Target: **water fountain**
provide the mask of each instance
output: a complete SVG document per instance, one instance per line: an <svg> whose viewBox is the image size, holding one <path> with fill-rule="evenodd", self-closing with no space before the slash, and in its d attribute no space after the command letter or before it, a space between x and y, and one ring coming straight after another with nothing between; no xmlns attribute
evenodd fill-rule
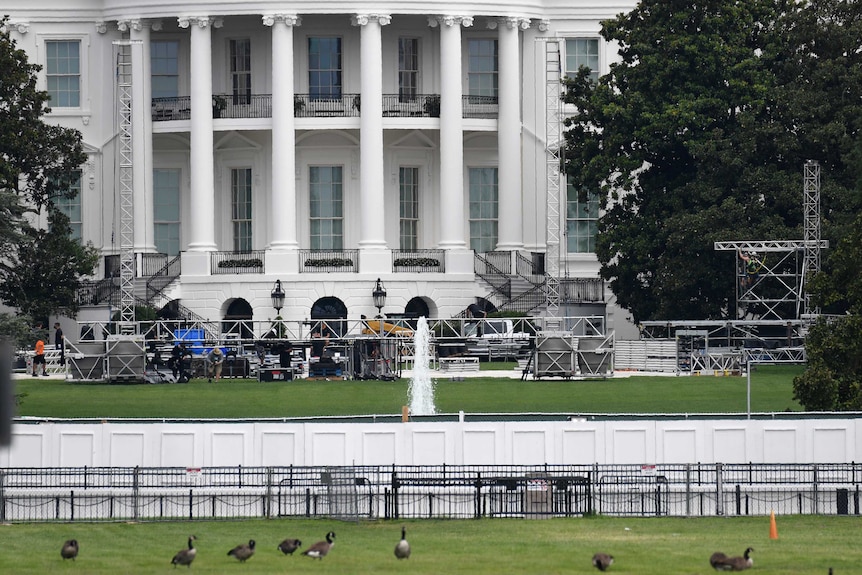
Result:
<svg viewBox="0 0 862 575"><path fill-rule="evenodd" d="M408 398L409 414L414 415L432 415L436 413L434 402L434 385L431 379L429 366L430 354L430 332L427 320L424 316L418 319L417 329L414 334L414 368L408 388Z"/></svg>

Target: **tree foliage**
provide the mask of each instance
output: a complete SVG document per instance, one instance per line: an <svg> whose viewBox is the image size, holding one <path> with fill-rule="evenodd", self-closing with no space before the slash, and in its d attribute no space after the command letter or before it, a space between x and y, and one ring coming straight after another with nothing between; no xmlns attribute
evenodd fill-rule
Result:
<svg viewBox="0 0 862 575"><path fill-rule="evenodd" d="M807 410L862 410L862 272L862 214L856 220L851 231L832 252L827 263L828 272L819 273L810 284L814 303L840 315L825 315L810 330L806 338L806 350L808 366L805 372L794 380L794 396Z"/></svg>
<svg viewBox="0 0 862 575"><path fill-rule="evenodd" d="M0 24L0 180L0 300L39 320L57 312L74 316L77 309L76 294L79 276L92 274L96 261L95 250L82 246L70 236L68 220L53 207L56 200L69 194L73 184L80 176L78 170L86 160L80 134L77 130L46 124L42 117L50 111L48 93L37 89L37 74L41 67L29 63L25 52L17 48L5 26L7 20L3 18ZM48 213L48 229L38 229L31 224L43 211Z"/></svg>
<svg viewBox="0 0 862 575"><path fill-rule="evenodd" d="M78 309L77 294L80 276L91 274L98 260L98 251L70 239L70 230L67 216L54 209L49 209L49 225L47 229L27 227L24 232L24 240L10 261L0 265L0 276L4 280L0 286L0 299L36 319L45 319L52 314L60 314L75 318Z"/></svg>
<svg viewBox="0 0 862 575"><path fill-rule="evenodd" d="M634 319L698 319L735 317L735 255L713 250L714 241L793 239L802 238L802 168L807 159L818 159L822 166L823 237L846 230L849 214L860 205L858 178L862 149L858 135L862 111L862 56L859 52L861 4L831 0L804 2L764 0L716 0L694 4L677 0L642 0L634 10L602 24L601 36L620 45L620 60L594 84L584 68L576 77L567 79L564 100L578 111L566 121L564 167L569 180L583 196L598 192L604 212L599 221L596 250L602 272L621 306L630 310Z"/></svg>

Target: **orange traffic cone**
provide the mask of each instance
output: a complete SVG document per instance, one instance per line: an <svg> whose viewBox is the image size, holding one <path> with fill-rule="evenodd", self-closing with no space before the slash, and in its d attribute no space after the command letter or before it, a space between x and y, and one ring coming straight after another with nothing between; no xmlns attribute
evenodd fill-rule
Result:
<svg viewBox="0 0 862 575"><path fill-rule="evenodd" d="M770 539L778 539L778 535L776 521L774 512L771 512L770 522L770 526L769 535Z"/></svg>

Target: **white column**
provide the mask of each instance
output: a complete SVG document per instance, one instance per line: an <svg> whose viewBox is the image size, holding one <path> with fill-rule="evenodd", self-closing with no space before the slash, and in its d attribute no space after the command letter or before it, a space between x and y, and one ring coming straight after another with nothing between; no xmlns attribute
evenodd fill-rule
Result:
<svg viewBox="0 0 862 575"><path fill-rule="evenodd" d="M519 82L520 78L519 30L529 28L529 19L507 17L499 19L498 26L498 166L498 234L497 250L518 250L523 248L522 195L520 92Z"/></svg>
<svg viewBox="0 0 862 575"><path fill-rule="evenodd" d="M214 22L211 18L204 16L179 18L178 23L181 28L191 28L190 39L190 67L191 71L190 102L191 106L190 119L191 132L190 137L190 188L191 214L187 219L190 226L190 241L188 247L190 251L216 251L215 236L214 174L212 99L212 66L211 27Z"/></svg>
<svg viewBox="0 0 862 575"><path fill-rule="evenodd" d="M352 17L352 24L360 26L361 34L360 59L361 71L360 94L360 198L360 238L359 245L361 250L378 250L386 248L385 233L385 215L382 104L383 91L382 84L382 46L381 27L390 23L390 15L362 14Z"/></svg>
<svg viewBox="0 0 862 575"><path fill-rule="evenodd" d="M440 29L441 106L440 111L440 239L439 246L443 249L466 249L465 234L464 192L462 93L462 62L461 26L472 27L473 17L459 16L445 16L428 20L431 27L439 25Z"/></svg>
<svg viewBox="0 0 862 575"><path fill-rule="evenodd" d="M284 14L263 15L263 24L272 28L272 178L271 188L269 248L273 250L298 250L297 227L295 161L294 66L293 28L301 23L298 15Z"/></svg>
<svg viewBox="0 0 862 575"><path fill-rule="evenodd" d="M122 32L129 31L131 40L140 42L140 61L133 64L133 85L132 104L133 116L132 136L134 228L134 253L155 252L154 233L154 211L152 167L153 163L151 99L150 24L139 19L118 20L118 29Z"/></svg>

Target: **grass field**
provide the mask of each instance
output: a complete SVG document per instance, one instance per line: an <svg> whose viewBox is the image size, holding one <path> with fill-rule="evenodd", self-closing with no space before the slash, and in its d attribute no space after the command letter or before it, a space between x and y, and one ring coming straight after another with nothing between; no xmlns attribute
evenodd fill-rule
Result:
<svg viewBox="0 0 862 575"><path fill-rule="evenodd" d="M24 394L18 415L65 418L265 418L385 414L399 414L407 401L407 380L386 381L324 381L260 382L249 380L224 380L216 384L199 378L188 384L135 385L81 384L59 380L34 378L16 381L16 393ZM744 413L746 409L746 377L719 377L633 376L601 380L577 381L523 381L512 379L476 377L457 382L442 379L436 382L435 393L437 413L525 413ZM752 412L798 411L801 407L793 400L792 380L803 368L799 366L761 366L752 376Z"/></svg>
<svg viewBox="0 0 862 575"><path fill-rule="evenodd" d="M832 566L836 575L861 572L862 547L858 546L860 519L849 517L790 516L777 518L779 539L769 540L769 517L739 518L585 518L537 520L515 519L343 523L329 520L261 520L238 522L190 522L135 524L20 524L0 526L0 572L18 575L52 573L139 574L175 572L170 562L175 552L184 547L189 534L196 535L198 552L190 573L269 573L361 575L407 573L421 575L577 574L598 572L589 564L593 552L608 552L616 558L610 573L652 575L713 573L707 558L716 550L739 556L747 546L753 547L754 572L780 575L825 573ZM320 561L301 556L283 556L275 547L286 537L299 537L306 547L330 530L336 531L336 543L330 554ZM243 565L227 555L229 549L250 539L257 540L256 554ZM398 561L392 553L404 524L413 551L409 560ZM76 562L62 560L59 552L64 539L77 538L81 550Z"/></svg>

